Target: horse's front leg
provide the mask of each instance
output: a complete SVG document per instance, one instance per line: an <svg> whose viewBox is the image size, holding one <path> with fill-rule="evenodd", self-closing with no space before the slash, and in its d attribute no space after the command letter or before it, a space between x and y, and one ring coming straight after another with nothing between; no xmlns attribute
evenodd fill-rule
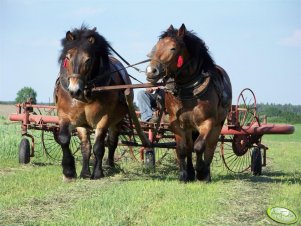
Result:
<svg viewBox="0 0 301 226"><path fill-rule="evenodd" d="M119 130L118 128L114 126L109 129L108 142L108 154L107 165L111 166L109 167L113 167L115 166L114 159L115 150L116 150L118 143Z"/></svg>
<svg viewBox="0 0 301 226"><path fill-rule="evenodd" d="M102 161L104 156L105 150L105 138L107 131L107 129L101 128L97 128L95 131L95 143L93 147L93 152L95 157L95 161L92 174L91 179L99 179L103 177L104 177L102 166Z"/></svg>
<svg viewBox="0 0 301 226"><path fill-rule="evenodd" d="M57 139L58 142L61 146L63 153L62 163L63 171L63 180L67 182L77 177L76 173L75 164L74 158L69 147L71 136L70 122L66 121L62 121L59 125L59 129Z"/></svg>
<svg viewBox="0 0 301 226"><path fill-rule="evenodd" d="M194 181L195 179L195 170L193 166L192 157L193 144L192 135L192 131L187 131L186 134L186 146L187 164L187 181Z"/></svg>
<svg viewBox="0 0 301 226"><path fill-rule="evenodd" d="M188 178L187 168L186 159L187 155L186 150L185 137L177 135L175 135L176 143L176 151L179 167L179 180L183 182L186 182Z"/></svg>
<svg viewBox="0 0 301 226"><path fill-rule="evenodd" d="M214 126L213 120L206 120L199 128L199 132L200 134L194 144L194 149L196 153L197 157L196 164L196 172L197 172L196 176L198 180L210 182L211 180L211 176L210 167L214 154L214 153L220 132L221 127L219 126ZM203 158L203 153L204 155L204 161Z"/></svg>
<svg viewBox="0 0 301 226"><path fill-rule="evenodd" d="M90 178L91 176L90 167L89 165L91 153L91 148L90 133L86 128L82 127L77 127L78 136L81 142L81 149L83 160L82 165L82 169L80 174L80 178Z"/></svg>

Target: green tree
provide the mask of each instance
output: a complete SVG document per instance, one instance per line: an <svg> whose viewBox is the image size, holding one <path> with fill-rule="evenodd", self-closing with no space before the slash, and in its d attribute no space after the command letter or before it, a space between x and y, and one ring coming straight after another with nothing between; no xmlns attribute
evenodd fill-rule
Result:
<svg viewBox="0 0 301 226"><path fill-rule="evenodd" d="M23 87L22 89L18 91L16 99L15 98L16 103L22 103L28 101L31 97L31 101L34 105L37 101L36 100L37 94L35 90L30 87Z"/></svg>

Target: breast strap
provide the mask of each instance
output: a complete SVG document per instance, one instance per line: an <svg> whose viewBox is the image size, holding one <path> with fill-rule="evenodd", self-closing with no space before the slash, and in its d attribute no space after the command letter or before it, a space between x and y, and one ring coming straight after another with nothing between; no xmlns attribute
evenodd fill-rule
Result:
<svg viewBox="0 0 301 226"><path fill-rule="evenodd" d="M207 90L209 86L211 79L211 77L209 73L202 72L201 76L195 76L197 77L188 83L182 84L175 84L174 89L172 90L167 89L167 91L171 92L177 97L181 100L187 100L196 99L203 95Z"/></svg>

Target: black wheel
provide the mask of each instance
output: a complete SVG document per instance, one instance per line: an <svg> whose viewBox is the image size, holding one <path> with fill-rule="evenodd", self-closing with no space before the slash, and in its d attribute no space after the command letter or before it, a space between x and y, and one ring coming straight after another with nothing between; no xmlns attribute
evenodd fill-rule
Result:
<svg viewBox="0 0 301 226"><path fill-rule="evenodd" d="M144 158L144 164L147 171L153 172L155 169L155 161L156 163L155 156L155 151L153 149L149 149L145 151Z"/></svg>
<svg viewBox="0 0 301 226"><path fill-rule="evenodd" d="M24 138L23 138L20 143L19 148L19 163L22 164L28 164L30 161L30 144L28 139Z"/></svg>
<svg viewBox="0 0 301 226"><path fill-rule="evenodd" d="M255 176L257 175L261 175L262 171L262 158L261 151L259 147L255 147L252 151L251 160L251 170Z"/></svg>

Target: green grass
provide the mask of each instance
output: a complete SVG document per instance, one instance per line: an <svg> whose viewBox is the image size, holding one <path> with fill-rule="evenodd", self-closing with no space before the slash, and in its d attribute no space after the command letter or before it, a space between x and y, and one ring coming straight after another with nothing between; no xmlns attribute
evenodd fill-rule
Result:
<svg viewBox="0 0 301 226"><path fill-rule="evenodd" d="M292 135L270 135L264 136L263 143L269 147L268 154L268 166L263 169L263 176L252 176L249 172L241 174L231 174L226 171L216 154L212 169L213 181L208 184L197 182L185 184L177 182L177 167L170 154L171 159L158 166L155 173L147 173L141 164L130 160L118 162L116 171L105 169L106 177L98 181L83 180L79 179L71 183L62 183L62 167L42 157L33 158L29 165L19 165L17 149L21 138L19 126L1 120L0 128L0 225L268 225L278 225L266 216L266 209L271 206L282 206L294 210L301 218L301 138L301 125L296 125L296 132ZM81 165L77 161L77 171L79 174ZM41 151L39 145L37 145L37 152Z"/></svg>

